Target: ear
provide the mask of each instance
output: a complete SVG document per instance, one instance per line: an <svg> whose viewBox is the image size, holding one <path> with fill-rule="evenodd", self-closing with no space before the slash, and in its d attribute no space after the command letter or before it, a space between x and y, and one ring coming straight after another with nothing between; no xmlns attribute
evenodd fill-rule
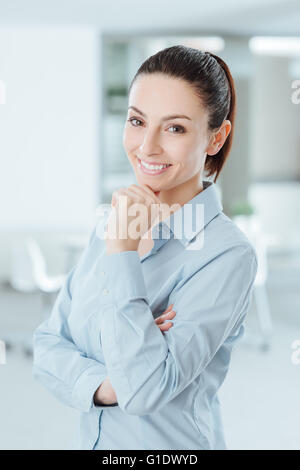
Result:
<svg viewBox="0 0 300 470"><path fill-rule="evenodd" d="M215 132L211 135L209 143L206 149L207 156L208 155L215 155L221 148L224 144L228 135L229 135L231 128L231 122L228 120L224 120L220 128Z"/></svg>

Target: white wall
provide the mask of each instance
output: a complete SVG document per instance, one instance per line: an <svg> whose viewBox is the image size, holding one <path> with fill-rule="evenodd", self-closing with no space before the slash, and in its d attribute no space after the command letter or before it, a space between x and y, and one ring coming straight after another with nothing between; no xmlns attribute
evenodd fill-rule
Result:
<svg viewBox="0 0 300 470"><path fill-rule="evenodd" d="M0 277L7 270L9 241L13 234L45 232L49 234L53 232L89 232L94 222L98 197L99 163L98 136L99 90L101 85L98 81L99 47L99 38L95 31L83 28L24 28L0 28L0 79L6 82L6 104L0 105L0 227L1 234L0 253Z"/></svg>
<svg viewBox="0 0 300 470"><path fill-rule="evenodd" d="M0 160L1 164L0 181L0 192L1 230L82 230L91 224L97 199L97 141L96 128L97 100L96 66L97 36L89 30L44 28L40 29L21 29L0 29L0 78L6 82L7 92L7 103L0 106Z"/></svg>
<svg viewBox="0 0 300 470"><path fill-rule="evenodd" d="M252 183L249 189L249 196L251 204L255 207L256 215L260 218L263 232L268 236L270 243L269 252L277 253L282 251L288 253L292 256L294 252L299 254L300 248L300 224L299 220L300 206L300 182L286 182Z"/></svg>
<svg viewBox="0 0 300 470"><path fill-rule="evenodd" d="M252 173L255 180L300 180L299 138L300 106L293 104L291 97L293 91L291 87L292 78L289 72L291 57L281 57L262 55L254 56L254 71L251 101L252 105L251 152Z"/></svg>

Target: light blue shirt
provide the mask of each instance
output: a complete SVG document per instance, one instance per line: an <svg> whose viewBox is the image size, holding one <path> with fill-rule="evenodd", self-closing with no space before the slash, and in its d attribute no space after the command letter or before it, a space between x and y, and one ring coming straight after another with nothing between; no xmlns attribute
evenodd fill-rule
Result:
<svg viewBox="0 0 300 470"><path fill-rule="evenodd" d="M77 265L69 272L66 280L57 297L50 316L34 331L34 353L33 376L62 402L80 411L79 448L103 450L124 449L189 449L226 449L218 391L226 376L233 346L244 333L244 320L248 310L257 269L256 254L248 239L232 220L224 214L215 183L204 182L204 190L162 222L152 227L153 249L140 258L137 250L106 254L106 245L103 237L106 215L94 227L88 243ZM116 406L96 406L93 402L93 394L108 375L117 397ZM154 320L172 303L176 314L171 328L163 335ZM197 218L195 208L200 209Z"/></svg>

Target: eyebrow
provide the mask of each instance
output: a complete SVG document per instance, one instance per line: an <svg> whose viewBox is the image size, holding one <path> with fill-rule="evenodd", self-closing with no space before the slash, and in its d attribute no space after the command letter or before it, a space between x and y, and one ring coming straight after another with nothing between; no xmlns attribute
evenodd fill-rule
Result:
<svg viewBox="0 0 300 470"><path fill-rule="evenodd" d="M173 119L182 118L190 120L192 120L191 118L185 115L169 115L164 117L160 120L165 121ZM129 106L127 110L132 109L134 110L140 114L144 117L146 118L147 117L145 113L144 113L140 110L134 106Z"/></svg>

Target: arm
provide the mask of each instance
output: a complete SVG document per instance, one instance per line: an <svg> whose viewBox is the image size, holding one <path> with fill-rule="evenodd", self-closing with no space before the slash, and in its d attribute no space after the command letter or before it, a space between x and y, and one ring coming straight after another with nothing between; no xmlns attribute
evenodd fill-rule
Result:
<svg viewBox="0 0 300 470"><path fill-rule="evenodd" d="M106 286L109 290L110 300L99 319L101 323L99 335L110 380L118 398L119 407L128 414L143 415L158 411L187 387L206 367L226 339L243 319L247 311L252 287L255 278L257 267L256 256L250 244L229 247L197 271L189 279L179 283L170 296L169 302L174 304L174 309L177 313L173 326L164 337L155 325L149 305L140 262L136 251L126 251L103 256L102 267L107 273ZM120 271L123 273L122 282L116 283Z"/></svg>
<svg viewBox="0 0 300 470"><path fill-rule="evenodd" d="M93 359L89 358L74 344L68 325L68 317L70 313L72 300L71 283L77 268L85 256L95 236L96 229L94 229L90 238L89 243L84 251L78 264L69 273L57 297L50 316L34 332L33 338L34 354L32 374L39 381L62 402L81 411L88 411L92 407L96 406L93 400L94 394L96 390L108 375L105 365ZM107 393L107 387L105 387L102 394L103 402L100 406L106 406L109 401Z"/></svg>
<svg viewBox="0 0 300 470"><path fill-rule="evenodd" d="M87 411L92 407L100 408L110 406L118 406L115 392L111 384L105 364L87 357L74 343L68 325L68 317L70 313L72 301L71 286L74 275L79 266L84 259L94 240L96 229L94 229L89 242L78 264L70 271L64 284L59 293L49 318L45 321L34 331L33 340L34 348L33 375L35 379L39 381L62 402L81 411ZM157 331L165 332L173 325L169 323L162 324L164 317L161 316L155 320ZM172 319L175 315L170 311L164 319ZM101 223L97 229L101 228Z"/></svg>
<svg viewBox="0 0 300 470"><path fill-rule="evenodd" d="M116 403L117 401L117 397L113 388L110 381L108 376L96 391L94 395L94 403L102 405ZM163 334L171 328L173 324L170 320L174 318L176 314L172 309L170 305L162 314L155 319L155 322L158 326L160 330Z"/></svg>

